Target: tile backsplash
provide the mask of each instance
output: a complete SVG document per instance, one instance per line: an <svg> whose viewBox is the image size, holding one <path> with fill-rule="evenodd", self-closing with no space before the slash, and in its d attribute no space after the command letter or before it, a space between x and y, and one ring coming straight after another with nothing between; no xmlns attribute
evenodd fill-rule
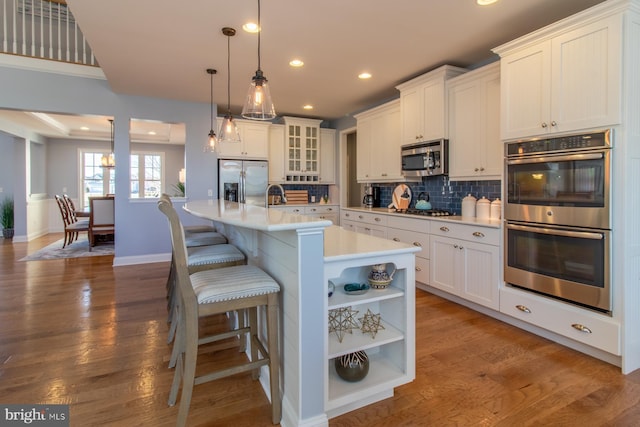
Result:
<svg viewBox="0 0 640 427"><path fill-rule="evenodd" d="M461 214L461 208L462 198L469 194L479 199L484 196L491 201L502 197L502 189L500 180L481 181L449 181L448 177L439 176L433 177L423 178L423 182L407 183L411 190L412 194L412 202L410 207L414 207L420 193L423 192L429 195L429 199L434 209L443 209L451 211L456 215ZM381 206L385 207L392 203L392 194L397 184L386 184L372 184L381 188Z"/></svg>

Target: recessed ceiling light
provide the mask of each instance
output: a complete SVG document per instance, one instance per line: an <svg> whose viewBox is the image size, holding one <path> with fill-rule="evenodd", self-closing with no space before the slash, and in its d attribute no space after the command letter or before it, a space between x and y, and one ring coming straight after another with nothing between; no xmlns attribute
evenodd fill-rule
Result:
<svg viewBox="0 0 640 427"><path fill-rule="evenodd" d="M358 75L359 80L360 79L368 79L372 77L372 75L371 74L367 72L364 72Z"/></svg>
<svg viewBox="0 0 640 427"><path fill-rule="evenodd" d="M497 2L499 0L476 0L477 4L483 6L489 5Z"/></svg>
<svg viewBox="0 0 640 427"><path fill-rule="evenodd" d="M84 131L86 131L90 130L90 128L86 126L81 126L81 127L80 129Z"/></svg>
<svg viewBox="0 0 640 427"><path fill-rule="evenodd" d="M294 59L289 62L289 64L290 66L295 67L301 67L305 64L304 63L302 60L298 59Z"/></svg>
<svg viewBox="0 0 640 427"><path fill-rule="evenodd" d="M242 26L243 30L250 33L257 33L259 30L259 28L257 24L252 22L248 22Z"/></svg>
<svg viewBox="0 0 640 427"><path fill-rule="evenodd" d="M148 134L151 135L156 135L156 132L154 131L149 131Z"/></svg>
<svg viewBox="0 0 640 427"><path fill-rule="evenodd" d="M303 109L308 110L312 110L314 107L312 105L308 104L306 105L305 106L304 104Z"/></svg>

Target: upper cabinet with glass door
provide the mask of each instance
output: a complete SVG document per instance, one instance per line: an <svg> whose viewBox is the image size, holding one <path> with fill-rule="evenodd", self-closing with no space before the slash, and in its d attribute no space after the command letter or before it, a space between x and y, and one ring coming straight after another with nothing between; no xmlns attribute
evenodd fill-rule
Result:
<svg viewBox="0 0 640 427"><path fill-rule="evenodd" d="M320 173L320 126L321 120L297 118L291 117L284 117L285 125L285 170L287 182L318 182Z"/></svg>

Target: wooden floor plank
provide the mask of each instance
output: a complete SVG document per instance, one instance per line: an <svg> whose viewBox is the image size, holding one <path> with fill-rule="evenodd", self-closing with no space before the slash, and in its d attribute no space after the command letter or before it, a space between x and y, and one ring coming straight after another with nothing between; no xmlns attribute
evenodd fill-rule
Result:
<svg viewBox="0 0 640 427"><path fill-rule="evenodd" d="M24 244L0 239L0 403L69 403L72 426L174 426L178 408L166 406L173 371L167 368L171 348L166 342L167 333L165 288L168 262L113 268L112 256L24 262L18 260L60 238L61 234L52 234ZM398 388L391 398L330 420L330 426L491 426L537 425L640 426L640 371L624 376L620 369L422 291L417 291L416 312L416 381ZM194 426L270 426L270 406L260 387L247 373L196 386L188 423ZM243 357L231 341L218 345L220 362L205 353L200 356L201 368ZM222 328L228 319L218 317L205 325L209 328Z"/></svg>

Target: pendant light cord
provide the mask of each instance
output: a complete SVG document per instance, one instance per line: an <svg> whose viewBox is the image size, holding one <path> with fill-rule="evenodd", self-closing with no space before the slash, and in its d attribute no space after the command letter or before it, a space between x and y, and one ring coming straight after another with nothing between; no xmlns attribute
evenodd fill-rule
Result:
<svg viewBox="0 0 640 427"><path fill-rule="evenodd" d="M228 116L231 117L230 102L230 39L231 35L227 35L228 47L228 59L227 70L227 74L228 100Z"/></svg>
<svg viewBox="0 0 640 427"><path fill-rule="evenodd" d="M260 0L258 0L258 70L261 70L261 23L260 14L261 16Z"/></svg>
<svg viewBox="0 0 640 427"><path fill-rule="evenodd" d="M210 129L213 130L213 72L211 72L210 75L211 79L210 88L211 91L210 96Z"/></svg>

